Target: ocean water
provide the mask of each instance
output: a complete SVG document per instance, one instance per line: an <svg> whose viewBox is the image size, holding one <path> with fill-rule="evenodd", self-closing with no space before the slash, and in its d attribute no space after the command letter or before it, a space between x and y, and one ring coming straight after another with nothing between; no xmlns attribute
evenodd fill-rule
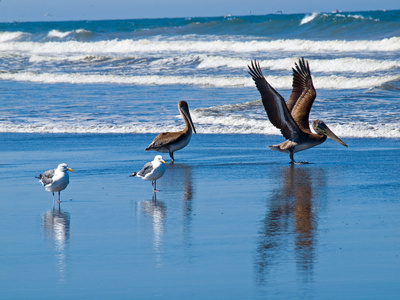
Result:
<svg viewBox="0 0 400 300"><path fill-rule="evenodd" d="M259 100L259 95L247 71L247 66L253 58L259 60L267 80L286 98L291 90L291 69L301 56L309 60L317 97L309 119L322 119L341 137L400 137L400 106L399 101L400 79L400 11L370 11L366 12L353 12L250 16L234 16L199 18L19 23L0 23L0 132L51 133L157 133L163 130L178 130L183 126L176 104L181 100L188 101L198 133L280 134L278 130L270 124Z"/></svg>
<svg viewBox="0 0 400 300"><path fill-rule="evenodd" d="M400 238L399 173L400 103L400 11L375 11L205 18L25 23L0 23L0 299L370 299L395 299L399 294ZM290 166L288 155L266 150L267 146L284 140L269 122L247 68L252 59L259 60L267 79L285 98L290 94L292 66L301 56L309 61L318 96L311 111L311 119L323 119L350 147L346 148L330 141L300 154L295 159L306 160L311 164ZM176 107L180 99L188 102L197 132L188 147L175 154L176 162L172 164L167 160L167 172L157 183L157 199L152 198L151 183L127 176L138 170L156 154L143 151L157 133L167 130L181 130L183 122ZM33 176L63 162L75 170L70 175L70 184L62 194L61 210L52 208L52 197Z"/></svg>

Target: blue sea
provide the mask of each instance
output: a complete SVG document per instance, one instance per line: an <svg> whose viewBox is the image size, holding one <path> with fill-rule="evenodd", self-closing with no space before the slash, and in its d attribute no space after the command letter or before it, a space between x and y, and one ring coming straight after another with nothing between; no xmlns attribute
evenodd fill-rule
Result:
<svg viewBox="0 0 400 300"><path fill-rule="evenodd" d="M253 58L259 60L267 80L286 98L291 90L291 69L301 56L309 61L318 97L312 109L310 119L322 119L341 137L400 137L400 106L399 101L400 77L400 11L368 11L363 12L314 13L310 14L280 14L194 18L54 22L0 23L0 132L51 133L157 133L163 130L180 130L182 123L176 104L181 100L187 100L199 133L279 134L278 130L269 123L254 84L247 72L247 66Z"/></svg>
<svg viewBox="0 0 400 300"><path fill-rule="evenodd" d="M400 294L400 57L400 14L399 10L300 14L281 14L195 18L13 23L0 24L0 299L200 299L397 299ZM279 131L269 121L247 67L251 60L258 59L267 80L285 99L291 93L292 69L301 56L308 60L317 94L309 119L322 119L349 147L344 147L329 139L321 145L296 154L294 159L310 164L289 165L289 154L269 150L266 146L284 141ZM164 154L168 169L157 182L157 196L153 196L151 183L128 175L139 170L158 153L143 151L159 132L182 130L184 124L177 105L180 100L187 100L196 130L188 146L176 153L174 163ZM61 193L61 206L53 208L52 197L34 177L64 162L73 169L68 187Z"/></svg>

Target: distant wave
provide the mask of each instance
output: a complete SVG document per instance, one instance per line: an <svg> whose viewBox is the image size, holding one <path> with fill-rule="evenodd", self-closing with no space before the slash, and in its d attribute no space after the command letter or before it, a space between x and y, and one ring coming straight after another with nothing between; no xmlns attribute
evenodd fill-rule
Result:
<svg viewBox="0 0 400 300"><path fill-rule="evenodd" d="M341 40L327 41L317 41L296 39L263 41L256 40L248 41L232 41L216 39L207 41L186 39L174 40L154 40L150 39L130 40L116 40L92 42L67 41L63 42L47 42L43 43L35 42L18 42L8 41L13 37L7 37L5 42L0 42L0 51L20 52L36 54L68 54L79 53L101 55L115 53L121 54L144 53L158 53L162 52L173 53L187 52L194 53L248 53L272 51L292 51L306 53L321 53L376 52L400 51L400 37L396 37L378 40L348 41Z"/></svg>
<svg viewBox="0 0 400 300"><path fill-rule="evenodd" d="M0 43L4 43L13 41L17 41L27 36L30 36L31 34L19 31L15 31L17 32L0 32Z"/></svg>
<svg viewBox="0 0 400 300"><path fill-rule="evenodd" d="M51 38L64 38L69 35L72 31L64 32L62 32L58 30L52 30L48 33L48 37Z"/></svg>
<svg viewBox="0 0 400 300"><path fill-rule="evenodd" d="M231 69L246 69L251 60L235 57L229 57L216 55L196 54L191 55L185 55L177 57L162 58L141 56L128 56L129 59L136 60L137 66L143 65L143 67L148 65L163 68L171 66L190 64L197 64L197 69L215 69L223 67ZM371 73L393 69L400 68L400 60L392 60L364 59L347 57L332 59L313 59L309 61L311 66L312 72L333 73L343 72L346 73ZM128 58L124 56L100 55L56 55L34 54L30 56L29 61L33 63L62 61L77 62L87 62L114 61L123 60ZM285 70L290 71L299 58L297 57L291 57L282 59L259 60L261 67L267 70Z"/></svg>
<svg viewBox="0 0 400 300"><path fill-rule="evenodd" d="M207 76L161 76L157 75L143 76L103 75L89 75L69 73L39 73L27 72L13 73L0 73L0 80L27 81L27 82L46 83L93 84L93 83L112 84L157 85L191 85L215 87L252 87L255 85L249 77L231 77L217 76L213 77ZM333 75L331 76L322 76L314 77L314 85L319 89L362 89L376 87L388 82L399 79L400 75L394 76L347 77ZM274 76L266 76L267 81L277 89L290 89L292 82L292 76L286 76L280 77Z"/></svg>
<svg viewBox="0 0 400 300"><path fill-rule="evenodd" d="M301 20L300 25L302 25L310 22L316 18L319 14L320 13L315 12L310 15L307 15Z"/></svg>
<svg viewBox="0 0 400 300"><path fill-rule="evenodd" d="M92 34L92 32L84 29L78 29L70 31L60 31L55 29L50 31L49 32L47 35L48 38L53 39L64 39L69 36L76 37L80 37L91 36Z"/></svg>
<svg viewBox="0 0 400 300"><path fill-rule="evenodd" d="M72 124L54 123L50 125L36 124L7 124L3 121L0 125L0 132L31 133L77 133L81 134L86 133L102 134L109 133L158 133L166 131L177 131L182 130L182 125L176 126L160 124L152 126L153 122L137 124L124 124L120 125L99 123L95 124L91 123L87 124L83 123ZM278 129L273 126L268 120L265 114L260 114L261 119L257 119L240 116L231 115L221 116L222 115L214 116L203 115L199 112L194 112L192 117L195 120L197 132L201 134L255 134L276 135L280 136L280 141L284 140ZM380 124L373 124L350 122L346 124L337 124L330 122L329 126L339 137L370 138L400 138L400 123Z"/></svg>
<svg viewBox="0 0 400 300"><path fill-rule="evenodd" d="M312 73L317 72L322 72L326 73L335 72L360 73L372 73L378 71L382 71L400 67L400 61L394 60L358 59L360 58L344 57L345 58L329 59L313 59L309 61L311 67ZM225 67L232 68L242 68L248 65L250 61L244 59L219 56L205 56L199 56L200 63L197 68L201 69ZM290 57L290 58L270 60L259 60L261 67L266 69L277 70L291 70L298 58L296 57Z"/></svg>

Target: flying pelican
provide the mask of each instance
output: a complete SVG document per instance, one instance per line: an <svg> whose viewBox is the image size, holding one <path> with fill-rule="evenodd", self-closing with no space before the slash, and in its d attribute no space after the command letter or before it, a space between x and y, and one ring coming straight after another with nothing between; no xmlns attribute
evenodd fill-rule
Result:
<svg viewBox="0 0 400 300"><path fill-rule="evenodd" d="M146 151L153 150L164 153L169 153L171 160L174 161L174 152L183 148L189 144L192 134L192 130L196 135L196 131L191 118L188 105L186 101L180 101L178 105L179 111L183 118L185 122L185 127L182 131L176 132L165 132L158 135L153 141L145 150Z"/></svg>
<svg viewBox="0 0 400 300"><path fill-rule="evenodd" d="M37 177L45 188L48 191L52 192L53 196L53 208L55 202L54 193L58 191L58 203L60 203L60 192L68 186L69 182L69 175L66 171L74 171L64 163L58 165L57 169L52 169L45 172Z"/></svg>
<svg viewBox="0 0 400 300"><path fill-rule="evenodd" d="M142 169L138 172L135 172L129 176L132 177L139 177L143 179L144 180L152 181L153 193L157 192L156 187L156 180L162 177L164 174L166 170L166 166L164 161L161 155L156 155L153 161L151 162L146 163Z"/></svg>
<svg viewBox="0 0 400 300"><path fill-rule="evenodd" d="M347 147L347 145L331 131L325 123L319 120L312 121L312 126L316 133L312 133L309 126L309 114L313 103L316 97L316 93L311 76L308 62L304 58L300 58L299 65L295 63L295 68L293 68L293 76L292 91L286 104L281 95L268 83L264 77L258 62L254 60L248 67L249 73L252 77L261 96L262 102L267 113L269 119L274 126L281 130L282 135L288 140L277 145L269 146L271 149L290 154L291 164L296 163L293 157L294 153L316 146L322 143L329 137L342 145Z"/></svg>

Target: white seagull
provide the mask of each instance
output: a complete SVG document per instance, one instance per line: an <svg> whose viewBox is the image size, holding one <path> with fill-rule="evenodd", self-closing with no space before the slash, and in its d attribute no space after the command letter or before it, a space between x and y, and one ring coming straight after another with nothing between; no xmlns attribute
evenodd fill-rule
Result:
<svg viewBox="0 0 400 300"><path fill-rule="evenodd" d="M157 155L152 162L150 162L146 163L142 169L138 172L135 172L129 176L132 177L140 177L144 180L152 181L153 193L157 192L156 187L156 180L162 177L166 171L166 167L165 162L162 157L161 155Z"/></svg>
<svg viewBox="0 0 400 300"><path fill-rule="evenodd" d="M53 208L55 203L54 194L56 192L58 192L58 203L60 203L60 192L68 186L69 182L69 175L66 171L74 171L64 163L61 164L59 164L57 168L46 171L43 175L41 174L37 177L45 188L48 191L52 192L53 196Z"/></svg>

